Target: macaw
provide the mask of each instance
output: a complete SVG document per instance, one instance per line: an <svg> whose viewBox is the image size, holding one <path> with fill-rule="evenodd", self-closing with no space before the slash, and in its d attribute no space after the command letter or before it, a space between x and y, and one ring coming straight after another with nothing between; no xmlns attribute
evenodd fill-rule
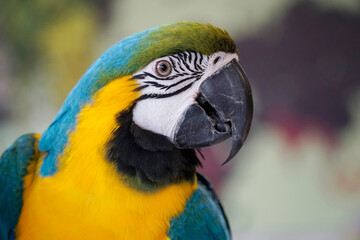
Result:
<svg viewBox="0 0 360 240"><path fill-rule="evenodd" d="M136 239L166 240L203 239L230 239L230 229L222 207L208 180L196 172L196 167L201 165L195 150L232 138L232 145L227 161L233 158L245 141L251 124L253 108L251 88L244 72L238 62L238 56L234 42L227 32L211 25L192 22L180 22L149 29L126 38L111 47L89 68L69 94L50 126L43 134L26 134L19 138L2 156L0 162L0 239Z"/></svg>

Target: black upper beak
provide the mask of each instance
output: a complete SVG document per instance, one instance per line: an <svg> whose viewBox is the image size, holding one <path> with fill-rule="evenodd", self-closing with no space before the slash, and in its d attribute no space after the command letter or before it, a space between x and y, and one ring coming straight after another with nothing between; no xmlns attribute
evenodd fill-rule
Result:
<svg viewBox="0 0 360 240"><path fill-rule="evenodd" d="M216 73L212 75L201 84L197 98L197 103L190 106L187 110L181 122L178 123L174 139L176 144L181 148L197 148L209 146L225 140L231 136L232 140L232 145L230 153L224 164L233 158L242 146L248 134L251 124L253 112L253 104L251 88L244 71L236 60L234 59Z"/></svg>

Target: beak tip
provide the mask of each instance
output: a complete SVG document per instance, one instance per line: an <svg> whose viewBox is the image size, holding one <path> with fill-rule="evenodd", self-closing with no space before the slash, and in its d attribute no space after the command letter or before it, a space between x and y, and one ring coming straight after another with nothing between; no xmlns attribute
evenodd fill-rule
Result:
<svg viewBox="0 0 360 240"><path fill-rule="evenodd" d="M228 158L228 159L221 164L221 166L223 166L231 160L231 159Z"/></svg>
<svg viewBox="0 0 360 240"><path fill-rule="evenodd" d="M242 139L238 139L240 140L233 141L232 144L231 150L228 157L227 158L221 165L222 166L223 166L231 160L232 160L233 157L238 153L242 146L243 146L244 142Z"/></svg>
<svg viewBox="0 0 360 240"><path fill-rule="evenodd" d="M220 165L223 166L229 162L230 161L231 161L234 156L229 155L225 161ZM235 153L235 155L236 155L236 154Z"/></svg>
<svg viewBox="0 0 360 240"><path fill-rule="evenodd" d="M232 159L236 154L237 153L233 154L235 155L231 154L227 157L227 159L220 165L223 166L229 162L231 159L232 161Z"/></svg>

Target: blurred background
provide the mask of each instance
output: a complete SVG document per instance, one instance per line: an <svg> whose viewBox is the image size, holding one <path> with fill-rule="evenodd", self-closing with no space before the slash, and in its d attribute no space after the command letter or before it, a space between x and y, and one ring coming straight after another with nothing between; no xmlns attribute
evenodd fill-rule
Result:
<svg viewBox="0 0 360 240"><path fill-rule="evenodd" d="M0 152L4 151L21 134L29 132L42 132L48 127L67 94L90 65L109 47L124 37L153 26L185 20L209 23L228 30L237 43L241 63L247 73L254 92L255 114L252 129L243 148L233 161L223 167L220 166L230 148L227 143L202 150L206 157L202 171L211 179L222 201L230 222L234 239L256 240L281 239L360 240L360 0L320 0L304 1L288 0L226 1L204 0L155 0L151 1L111 0L48 1L44 0L0 0Z"/></svg>

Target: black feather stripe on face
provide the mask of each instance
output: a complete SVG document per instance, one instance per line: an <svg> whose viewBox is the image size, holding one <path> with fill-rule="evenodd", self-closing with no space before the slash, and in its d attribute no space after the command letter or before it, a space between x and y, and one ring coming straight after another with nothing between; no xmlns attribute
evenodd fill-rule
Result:
<svg viewBox="0 0 360 240"><path fill-rule="evenodd" d="M139 80L142 89L147 89L137 101L153 98L157 99L162 98L166 98L174 96L189 89L193 84L201 79L204 73L203 66L205 69L208 64L208 56L202 56L202 54L188 51L188 52L179 53L171 56L165 57L157 61L156 64L163 61L168 63L173 71L167 76L160 76L154 72L152 67L151 67L136 74L131 78ZM198 58L202 60L198 64L197 62Z"/></svg>
<svg viewBox="0 0 360 240"><path fill-rule="evenodd" d="M114 132L112 138L107 145L107 157L108 161L115 163L118 172L126 177L130 186L142 191L154 191L167 185L184 181L194 181L195 169L200 163L193 149L179 149L175 147L173 143L169 141L167 137L143 129L136 125L132 120L132 107L127 111L120 113L116 119L120 127Z"/></svg>

